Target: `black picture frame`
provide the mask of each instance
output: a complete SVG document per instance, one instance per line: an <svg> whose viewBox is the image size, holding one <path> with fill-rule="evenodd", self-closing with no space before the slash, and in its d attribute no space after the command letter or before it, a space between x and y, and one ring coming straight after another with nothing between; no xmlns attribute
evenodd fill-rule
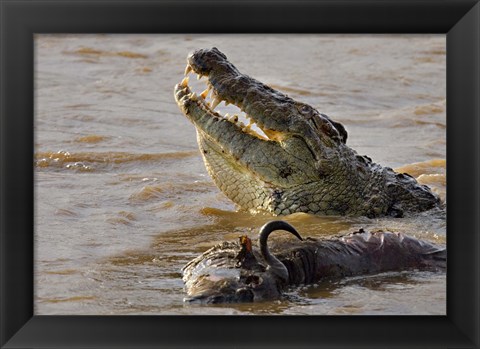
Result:
<svg viewBox="0 0 480 349"><path fill-rule="evenodd" d="M244 348L365 347L478 348L480 344L479 241L479 184L480 12L478 1L460 0L390 1L386 0L330 1L193 1L189 0L171 1L37 1L1 0L0 4L1 44L0 194L1 263L0 344L2 348L103 347L203 347L207 348L226 347ZM34 90L33 67L34 60L33 39L35 33L152 33L444 33L447 38L447 217L448 249L447 316L255 316L33 316L33 239L34 223L33 146Z"/></svg>

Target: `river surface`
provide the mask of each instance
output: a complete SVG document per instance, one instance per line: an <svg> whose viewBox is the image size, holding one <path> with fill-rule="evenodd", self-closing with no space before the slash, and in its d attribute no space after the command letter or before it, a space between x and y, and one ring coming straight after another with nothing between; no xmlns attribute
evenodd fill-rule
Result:
<svg viewBox="0 0 480 349"><path fill-rule="evenodd" d="M215 186L206 171L197 148L194 126L181 114L173 99L173 86L183 78L187 54L195 49L217 47L243 72L299 100L310 104L344 125L349 133L348 144L362 155L368 155L376 162L411 174L446 199L446 42L443 35L59 35L36 35L35 40L35 314L123 314L183 314L280 314L332 315L399 314L446 314L446 274L412 271L365 276L291 289L285 299L260 304L197 306L185 305L180 267L218 242L235 239L245 234L255 239L259 227L273 217L240 212ZM398 231L441 244L446 243L446 220L428 212L408 218L318 217L300 214L285 217L303 236L326 237L360 228Z"/></svg>

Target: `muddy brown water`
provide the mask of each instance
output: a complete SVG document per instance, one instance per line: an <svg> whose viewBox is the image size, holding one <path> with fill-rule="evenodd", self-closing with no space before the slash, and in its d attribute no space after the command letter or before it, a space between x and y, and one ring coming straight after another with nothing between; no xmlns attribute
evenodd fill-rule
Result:
<svg viewBox="0 0 480 349"><path fill-rule="evenodd" d="M446 192L446 76L445 35L370 36L349 35L36 35L35 44L35 314L42 314L213 314L300 314L317 315L396 314L446 314L446 274L411 271L357 277L291 289L285 299L260 304L192 306L183 303L184 293L180 270L184 264L216 243L246 234L254 238L259 227L273 217L240 212L214 185L206 172L197 148L194 126L180 113L173 99L173 86L182 79L187 54L194 49L216 46L243 72L317 108L345 126L349 133L348 144L361 154L369 155L375 162L410 173L445 198ZM446 243L446 222L441 217L425 213L411 218L317 217L299 213L285 218L305 236L320 237L349 232L357 228L394 230L439 243Z"/></svg>

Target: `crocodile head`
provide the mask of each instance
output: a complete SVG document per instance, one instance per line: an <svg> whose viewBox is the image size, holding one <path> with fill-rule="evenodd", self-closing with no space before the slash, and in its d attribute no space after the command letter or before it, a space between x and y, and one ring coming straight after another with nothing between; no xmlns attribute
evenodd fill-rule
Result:
<svg viewBox="0 0 480 349"><path fill-rule="evenodd" d="M190 89L188 77L175 86L175 99L181 110L196 127L198 143L207 169L216 184L228 197L242 208L253 212L264 211L279 215L301 212L321 214L346 214L375 216L386 214L393 205L382 169L367 157L359 156L346 145L347 133L343 125L332 120L308 104L296 101L284 94L238 71L217 48L196 50L187 57L186 75L192 71L202 77L206 77L206 91L196 94ZM247 126L239 122L237 117L228 117L215 110L221 101L236 106L244 113L249 122Z"/></svg>

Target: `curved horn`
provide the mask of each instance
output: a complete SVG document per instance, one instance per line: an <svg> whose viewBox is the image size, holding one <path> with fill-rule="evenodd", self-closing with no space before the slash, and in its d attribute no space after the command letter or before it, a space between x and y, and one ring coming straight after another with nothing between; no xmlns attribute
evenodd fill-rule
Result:
<svg viewBox="0 0 480 349"><path fill-rule="evenodd" d="M284 221L270 221L264 225L260 228L259 239L259 245L262 257L264 258L268 265L267 269L270 269L278 276L284 281L288 281L288 271L284 264L280 260L270 253L267 243L268 236L275 230L284 230L291 233L297 237L298 239L304 241L300 235L293 226Z"/></svg>

